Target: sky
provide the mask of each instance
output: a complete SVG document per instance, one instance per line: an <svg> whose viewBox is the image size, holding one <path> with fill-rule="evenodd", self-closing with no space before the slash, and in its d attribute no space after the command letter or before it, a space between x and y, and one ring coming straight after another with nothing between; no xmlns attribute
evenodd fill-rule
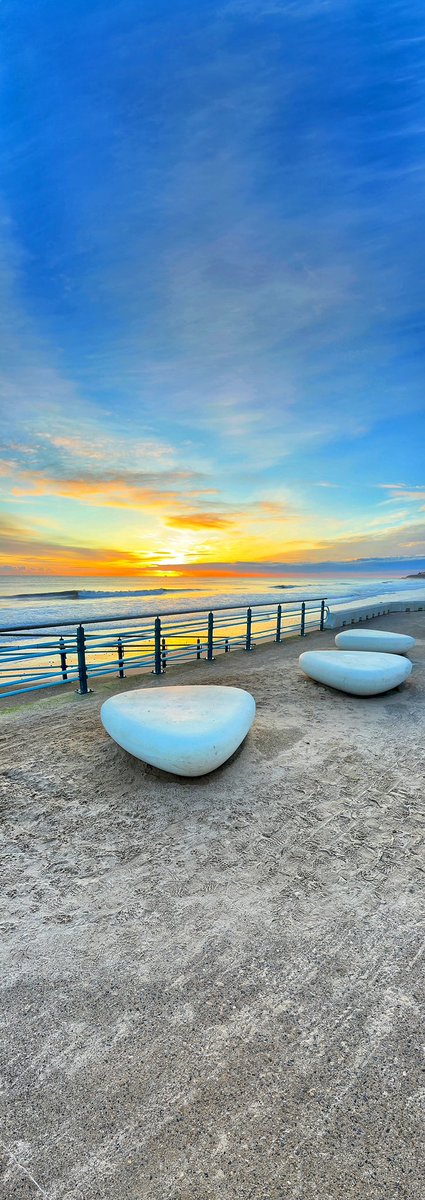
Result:
<svg viewBox="0 0 425 1200"><path fill-rule="evenodd" d="M425 554L425 319L425 10L422 0L128 0L4 0L1 7L0 162L1 496L0 571L41 574L171 574L199 564L336 563L374 557L413 560Z"/></svg>

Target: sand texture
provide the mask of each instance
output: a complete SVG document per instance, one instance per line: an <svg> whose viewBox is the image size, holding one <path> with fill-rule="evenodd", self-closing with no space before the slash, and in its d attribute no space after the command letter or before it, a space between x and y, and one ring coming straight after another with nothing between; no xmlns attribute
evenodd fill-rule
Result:
<svg viewBox="0 0 425 1200"><path fill-rule="evenodd" d="M296 666L300 650L333 647L334 635L329 632L169 670L166 679L97 680L92 696L78 698L73 684L59 693L0 704L3 856L1 974L3 1162L0 1191L7 1200L369 1200L424 1200L424 919L425 613L394 614L367 624L415 635L414 670L404 689L370 699L352 698L309 681ZM167 776L130 757L109 738L98 719L101 701L121 688L164 685L168 683L226 683L250 690L257 701L257 719L244 744L228 764L200 780Z"/></svg>

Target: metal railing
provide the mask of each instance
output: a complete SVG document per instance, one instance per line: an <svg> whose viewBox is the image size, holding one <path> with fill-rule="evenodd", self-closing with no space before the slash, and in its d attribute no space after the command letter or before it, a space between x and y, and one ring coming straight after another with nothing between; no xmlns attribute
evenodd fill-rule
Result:
<svg viewBox="0 0 425 1200"><path fill-rule="evenodd" d="M67 621L0 628L0 698L56 686L75 681L80 695L89 694L91 682L98 676L115 675L121 679L132 671L149 670L156 675L164 674L171 663L203 659L213 662L217 654L229 652L232 648L241 648L250 653L261 640L280 642L287 636L302 635L313 629L323 630L328 610L325 597L314 599L253 604L247 608L235 605L223 606L214 610L197 608L181 612L174 610L157 615L153 613L91 618L84 622ZM105 628L112 623L125 622L125 627L112 630ZM126 627L135 620L138 627Z"/></svg>

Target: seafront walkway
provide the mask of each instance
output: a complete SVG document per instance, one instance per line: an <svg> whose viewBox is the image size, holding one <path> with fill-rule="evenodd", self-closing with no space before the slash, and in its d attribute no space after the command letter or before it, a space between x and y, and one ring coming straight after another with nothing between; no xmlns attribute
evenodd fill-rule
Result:
<svg viewBox="0 0 425 1200"><path fill-rule="evenodd" d="M211 663L220 654L243 648L249 652L265 642L280 642L299 634L308 636L313 630L335 629L397 612L425 611L425 590L422 586L416 589L331 603L326 597L264 601L245 605L228 605L212 610L201 608L132 615L86 616L82 613L60 623L51 620L44 624L6 625L0 628L0 702L20 692L49 691L52 687L77 686L80 694L85 695L100 678L110 675L123 679L146 672L159 675L175 665L205 658Z"/></svg>
<svg viewBox="0 0 425 1200"><path fill-rule="evenodd" d="M4 1195L26 1200L326 1200L423 1200L423 1072L424 924L425 612L380 617L368 624L414 634L413 673L403 690L364 700L317 686L300 673L297 662L300 650L333 647L334 633L327 631L187 665L175 665L169 677L98 678L93 694L80 698L72 687L2 701L0 722L3 795L2 954ZM257 719L239 753L216 773L198 780L170 777L131 758L106 736L99 719L100 702L123 687L163 687L170 683L229 684L249 689L257 700Z"/></svg>

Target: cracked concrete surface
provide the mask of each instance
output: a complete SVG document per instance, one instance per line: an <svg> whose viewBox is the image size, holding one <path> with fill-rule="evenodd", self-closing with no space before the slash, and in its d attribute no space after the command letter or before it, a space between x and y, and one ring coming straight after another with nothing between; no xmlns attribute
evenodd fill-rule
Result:
<svg viewBox="0 0 425 1200"><path fill-rule="evenodd" d="M425 1068L423 1040L425 856L423 850L425 740L425 616L414 612L383 618L367 624L414 633L413 674L404 689L368 700L351 698L308 681L296 667L301 649L333 646L333 634L319 635L170 670L166 679L97 680L93 695L80 699L71 687L47 697L0 704L2 751L2 1019L3 1196L28 1200L206 1200L418 1200L423 1197ZM180 682L225 683L248 688L257 699L257 720L239 753L218 772L196 781L167 776L131 758L108 738L98 719L101 700L120 689Z"/></svg>

